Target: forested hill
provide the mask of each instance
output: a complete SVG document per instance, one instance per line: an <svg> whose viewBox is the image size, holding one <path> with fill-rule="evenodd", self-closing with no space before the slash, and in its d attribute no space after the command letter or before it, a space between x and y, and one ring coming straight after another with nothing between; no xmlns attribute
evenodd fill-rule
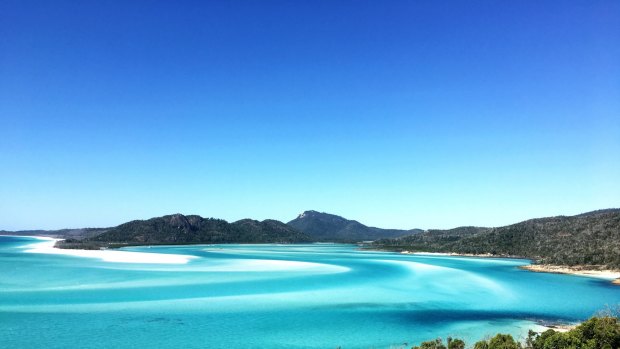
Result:
<svg viewBox="0 0 620 349"><path fill-rule="evenodd" d="M618 269L620 268L620 209L609 209L586 213L574 216L562 216L534 219L507 226L494 228L462 227L449 230L430 230L422 233L394 239L385 239L375 242L374 247L400 251L449 252L467 254L491 254L501 256L517 256L531 258L544 264L597 266Z"/></svg>
<svg viewBox="0 0 620 349"><path fill-rule="evenodd" d="M336 215L309 210L302 213L295 219L286 224L308 235L318 241L328 241L357 242L367 240L374 240L384 238L392 238L417 233L423 231L418 229L407 230L375 228L367 226L357 221L344 218Z"/></svg>
<svg viewBox="0 0 620 349"><path fill-rule="evenodd" d="M122 224L96 236L80 240L69 239L58 244L59 247L72 248L97 248L107 246L156 244L235 243L286 243L307 242L311 240L308 236L279 221L271 220L258 221L249 219L241 220L230 224L224 220L211 218L205 218L195 215L187 215L175 214L144 220L137 220Z"/></svg>

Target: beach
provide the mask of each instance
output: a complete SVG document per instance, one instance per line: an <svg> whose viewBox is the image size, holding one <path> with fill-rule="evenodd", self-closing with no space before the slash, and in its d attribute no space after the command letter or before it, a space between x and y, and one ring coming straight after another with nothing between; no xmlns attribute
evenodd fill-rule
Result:
<svg viewBox="0 0 620 349"><path fill-rule="evenodd" d="M581 266L571 267L567 266L551 265L534 264L530 265L522 266L519 268L534 272L540 272L553 273L577 275L593 277L610 280L616 285L620 285L620 271L614 270L602 270L588 269Z"/></svg>
<svg viewBox="0 0 620 349"><path fill-rule="evenodd" d="M565 266L557 265L531 264L518 267L521 269L534 272L539 272L565 274L575 275L599 278L609 280L615 285L620 285L620 271L607 269L592 269L591 267L579 266ZM471 257L490 258L520 258L518 257L499 256L490 254L466 254L454 253L432 252L414 252L405 250L400 252L402 254L437 256Z"/></svg>
<svg viewBox="0 0 620 349"><path fill-rule="evenodd" d="M174 254L152 253L135 252L118 250L84 250L60 249L53 247L57 242L63 240L49 237L32 237L42 242L34 243L27 246L26 253L37 253L62 255L91 258L97 258L107 262L126 263L155 264L186 264L192 259L199 258L195 256Z"/></svg>

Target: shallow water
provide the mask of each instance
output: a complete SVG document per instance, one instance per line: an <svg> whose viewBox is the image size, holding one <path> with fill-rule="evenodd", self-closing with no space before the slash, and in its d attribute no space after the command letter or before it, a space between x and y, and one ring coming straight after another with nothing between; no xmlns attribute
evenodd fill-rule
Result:
<svg viewBox="0 0 620 349"><path fill-rule="evenodd" d="M497 332L510 333L521 338L538 320L571 322L585 319L606 306L620 304L620 288L602 279L522 271L516 267L529 263L523 260L410 255L356 250L356 246L320 244L302 245L211 245L138 247L122 249L126 251L194 256L186 264L126 263L66 255L29 253L33 243L43 243L31 237L0 237L0 348L11 348L337 348L390 348L450 335L471 342Z"/></svg>

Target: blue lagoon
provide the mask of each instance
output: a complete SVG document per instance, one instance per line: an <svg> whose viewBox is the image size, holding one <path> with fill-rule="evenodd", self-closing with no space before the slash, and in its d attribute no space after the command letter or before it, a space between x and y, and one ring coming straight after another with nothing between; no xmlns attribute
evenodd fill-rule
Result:
<svg viewBox="0 0 620 349"><path fill-rule="evenodd" d="M519 269L528 260L458 257L435 255L414 255L358 250L355 245L325 244L291 245L209 245L134 247L113 251L60 251L49 248L54 241L23 237L0 237L0 348L338 348L384 348L410 346L424 340L450 336L463 338L469 343L498 332L509 333L522 340L529 329L540 329L539 321L575 322L586 319L606 306L620 304L620 287L611 285L608 279L528 272Z"/></svg>

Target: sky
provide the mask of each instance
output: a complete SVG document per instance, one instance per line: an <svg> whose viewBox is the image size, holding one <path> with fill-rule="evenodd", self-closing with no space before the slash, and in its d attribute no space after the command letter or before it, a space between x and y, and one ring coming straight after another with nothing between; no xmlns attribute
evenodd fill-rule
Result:
<svg viewBox="0 0 620 349"><path fill-rule="evenodd" d="M0 4L0 230L114 226L127 221L175 213L194 214L233 221L244 218L290 220L309 209L337 214L369 225L387 228L449 228L464 225L499 226L537 217L569 215L620 205L620 1L325 1L53 1L3 0Z"/></svg>

